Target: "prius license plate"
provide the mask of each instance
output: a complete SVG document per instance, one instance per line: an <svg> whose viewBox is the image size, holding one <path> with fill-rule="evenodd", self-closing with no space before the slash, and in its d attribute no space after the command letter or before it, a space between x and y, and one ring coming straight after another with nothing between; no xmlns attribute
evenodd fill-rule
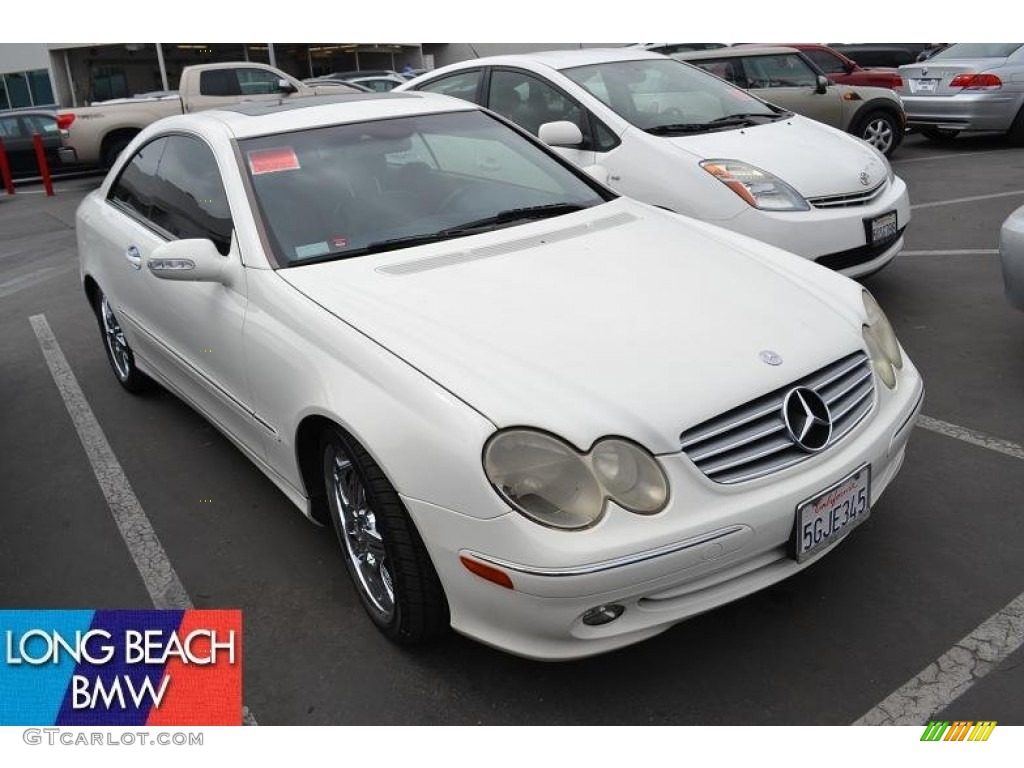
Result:
<svg viewBox="0 0 1024 768"><path fill-rule="evenodd" d="M897 211L891 211L874 218L865 221L865 227L867 231L869 245L876 246L895 239L898 233Z"/></svg>
<svg viewBox="0 0 1024 768"><path fill-rule="evenodd" d="M868 517L870 512L870 465L864 465L855 472L816 496L800 504L796 509L795 556L797 561L801 563L845 536Z"/></svg>

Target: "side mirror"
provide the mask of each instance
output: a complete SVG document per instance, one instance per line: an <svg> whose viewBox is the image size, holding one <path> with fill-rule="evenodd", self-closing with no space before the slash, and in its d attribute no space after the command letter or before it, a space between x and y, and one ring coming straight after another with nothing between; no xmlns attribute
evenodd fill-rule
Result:
<svg viewBox="0 0 1024 768"><path fill-rule="evenodd" d="M847 74L852 74L855 70L857 66L854 62L848 62L844 64L844 69Z"/></svg>
<svg viewBox="0 0 1024 768"><path fill-rule="evenodd" d="M222 272L228 260L219 253L215 244L210 239L184 239L171 241L156 247L146 259L146 266L154 276L162 279L184 281L220 282Z"/></svg>
<svg viewBox="0 0 1024 768"><path fill-rule="evenodd" d="M821 75L817 75L816 82L815 93L820 94L825 94L830 83L827 77Z"/></svg>
<svg viewBox="0 0 1024 768"><path fill-rule="evenodd" d="M583 136L579 127L572 122L563 120L542 124L538 132L538 138L544 143L552 147L576 147L583 143Z"/></svg>
<svg viewBox="0 0 1024 768"><path fill-rule="evenodd" d="M278 90L283 93L289 94L294 93L299 89L290 81L284 78L280 78L278 81Z"/></svg>

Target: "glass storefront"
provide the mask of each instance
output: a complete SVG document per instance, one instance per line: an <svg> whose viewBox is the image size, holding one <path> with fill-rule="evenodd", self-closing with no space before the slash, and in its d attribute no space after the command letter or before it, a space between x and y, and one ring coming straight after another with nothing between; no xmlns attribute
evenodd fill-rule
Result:
<svg viewBox="0 0 1024 768"><path fill-rule="evenodd" d="M53 93L49 75L46 69L28 71L4 73L0 75L0 110L39 106L46 106L56 104Z"/></svg>

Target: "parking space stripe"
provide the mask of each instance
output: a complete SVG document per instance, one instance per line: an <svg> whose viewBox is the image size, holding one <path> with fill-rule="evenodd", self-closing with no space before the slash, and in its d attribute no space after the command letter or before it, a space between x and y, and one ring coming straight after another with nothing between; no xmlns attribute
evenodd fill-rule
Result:
<svg viewBox="0 0 1024 768"><path fill-rule="evenodd" d="M1024 190L1017 190L1003 192L939 201L915 204L910 206L912 210L916 210L934 207L966 203L1007 197L1020 196L1024 196Z"/></svg>
<svg viewBox="0 0 1024 768"><path fill-rule="evenodd" d="M919 427L981 447L991 450L1019 459L1024 460L1024 446L1010 441L998 438L944 421L921 415L916 424Z"/></svg>
<svg viewBox="0 0 1024 768"><path fill-rule="evenodd" d="M34 315L30 320L51 373L68 411L117 526L155 607L159 609L190 609L192 603L137 498L101 427L95 417L44 315Z"/></svg>
<svg viewBox="0 0 1024 768"><path fill-rule="evenodd" d="M59 272L65 271L69 268L62 269L55 267L43 267L0 283L0 298L4 298L20 291L24 289L45 281L53 277Z"/></svg>
<svg viewBox="0 0 1024 768"><path fill-rule="evenodd" d="M951 250L905 250L900 252L900 257L909 256L950 256L973 255L994 255L999 253L999 249L955 249Z"/></svg>
<svg viewBox="0 0 1024 768"><path fill-rule="evenodd" d="M998 155L1008 152L1019 152L1019 149L1012 148L1007 149L967 152L959 152L940 155L934 155L921 157L903 158L892 161L893 165L901 165L909 163L935 161L953 159L958 159L971 156L986 155Z"/></svg>
<svg viewBox="0 0 1024 768"><path fill-rule="evenodd" d="M29 318L52 376L64 402L119 531L149 594L154 606L159 609L191 609L193 604L156 534L79 385L45 316L41 314ZM259 724L248 707L243 707L243 723L250 726Z"/></svg>
<svg viewBox="0 0 1024 768"><path fill-rule="evenodd" d="M958 642L949 650L875 707L855 721L852 725L924 725L931 716L944 709L1024 644L1024 592Z"/></svg>

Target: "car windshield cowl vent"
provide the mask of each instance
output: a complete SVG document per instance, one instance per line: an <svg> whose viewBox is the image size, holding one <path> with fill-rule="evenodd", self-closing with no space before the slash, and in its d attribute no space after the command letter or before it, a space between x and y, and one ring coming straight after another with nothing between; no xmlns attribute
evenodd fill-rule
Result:
<svg viewBox="0 0 1024 768"><path fill-rule="evenodd" d="M794 440L785 422L783 410L787 394L797 388L806 388L817 394L827 407L831 418L831 435L823 450L827 451L851 432L874 408L874 378L869 359L863 352L854 352L811 374L702 423L680 434L681 449L707 477L718 483L734 484L762 477L804 461L815 454L803 448Z"/></svg>

